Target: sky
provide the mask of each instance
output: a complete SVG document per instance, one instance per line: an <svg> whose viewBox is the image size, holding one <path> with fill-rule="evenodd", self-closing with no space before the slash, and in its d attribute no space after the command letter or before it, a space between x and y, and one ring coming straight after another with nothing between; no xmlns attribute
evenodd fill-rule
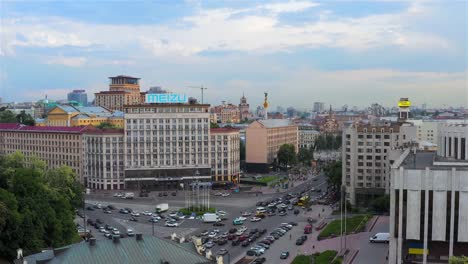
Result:
<svg viewBox="0 0 468 264"><path fill-rule="evenodd" d="M0 95L4 102L36 101L47 96L51 99L64 99L71 89L85 89L92 99L95 92L108 90L108 77L123 74L141 78L142 91L152 86L160 86L175 93L181 93L200 98L200 90L189 86L203 86L208 88L204 94L205 102L219 104L223 101L237 104L244 93L253 109L262 103L264 92L268 92L270 105L311 109L317 100L338 107L345 105L363 107L376 103L386 106L396 106L399 97L409 97L414 105L426 104L433 107L456 106L468 107L468 55L467 51L468 27L468 0L415 0L399 1L383 0L361 1L342 0L310 1L257 1L253 0L199 1L195 0L179 1L159 0L155 1L87 0L78 1L28 0L22 1L0 1Z"/></svg>

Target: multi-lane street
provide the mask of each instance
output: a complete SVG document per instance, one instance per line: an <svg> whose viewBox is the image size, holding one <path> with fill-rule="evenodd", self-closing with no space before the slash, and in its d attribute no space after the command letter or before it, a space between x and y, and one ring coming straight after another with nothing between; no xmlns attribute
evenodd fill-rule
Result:
<svg viewBox="0 0 468 264"><path fill-rule="evenodd" d="M242 192L238 193L232 193L229 197L224 197L211 195L211 205L218 210L225 211L227 220L223 221L224 226L216 227L211 224L204 223L197 219L179 219L179 227L166 227L164 219L154 223L149 222L150 217L142 215L134 217L138 222L130 221L131 215L118 213L120 208L129 208L140 213L147 211L154 212L158 203L169 203L169 211L162 215L167 215L185 206L184 193L179 191L176 196L166 196L160 197L154 192L150 198L142 198L136 197L132 200L122 199L113 197L113 193L86 195L86 208L99 204L105 206L111 204L117 208L107 215L102 209L85 210L87 219L95 220L99 218L103 223L117 228L124 235L129 228L138 233L153 234L159 237L167 238L174 233L180 236L188 237L199 234L206 230L211 231L216 228L220 230L219 235L234 227L232 220L246 211L252 212L252 217L255 213L256 205L258 201L267 201L281 197L288 193L293 193L309 191L311 199L315 199L328 189L324 175L312 176L302 184L298 185L284 193L277 193L263 194ZM268 234L282 223L289 222L299 223L289 233L279 239L272 246L273 250L266 253L269 263L279 263L279 256L281 248L290 249L289 244L293 246L296 238L302 232L306 222L305 210L296 206L301 212L296 215L293 210L286 210L287 214L283 216L278 215L266 217L258 222L251 222L248 217L244 224L250 231L255 228L268 230L267 234L263 235L262 238ZM221 246L216 245L211 249L214 254L222 248L227 249L231 263L243 257L250 247L234 246L229 242ZM88 226L97 239L106 239L95 227ZM290 241L289 234L292 233ZM315 191L310 191L313 187Z"/></svg>

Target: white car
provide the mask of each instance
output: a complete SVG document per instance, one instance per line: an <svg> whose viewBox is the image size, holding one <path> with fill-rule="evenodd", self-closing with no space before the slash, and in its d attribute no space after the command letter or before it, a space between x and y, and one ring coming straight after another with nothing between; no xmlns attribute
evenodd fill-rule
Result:
<svg viewBox="0 0 468 264"><path fill-rule="evenodd" d="M223 194L221 192L217 192L213 195L217 196L221 196Z"/></svg>
<svg viewBox="0 0 468 264"><path fill-rule="evenodd" d="M120 235L120 232L117 230L113 230L112 233L114 235Z"/></svg>
<svg viewBox="0 0 468 264"><path fill-rule="evenodd" d="M215 232L210 232L208 235L209 238L212 238L216 237L217 233Z"/></svg>
<svg viewBox="0 0 468 264"><path fill-rule="evenodd" d="M161 217L157 215L152 215L151 217L152 219L161 220Z"/></svg>
<svg viewBox="0 0 468 264"><path fill-rule="evenodd" d="M249 220L252 222L257 222L261 221L261 218L257 217L253 217Z"/></svg>
<svg viewBox="0 0 468 264"><path fill-rule="evenodd" d="M224 211L220 210L215 213L218 215L225 216L227 213Z"/></svg>
<svg viewBox="0 0 468 264"><path fill-rule="evenodd" d="M243 230L239 230L235 233L237 236L241 236L245 231Z"/></svg>
<svg viewBox="0 0 468 264"><path fill-rule="evenodd" d="M237 218L237 219L241 221L244 221L248 218L241 216Z"/></svg>
<svg viewBox="0 0 468 264"><path fill-rule="evenodd" d="M222 197L226 197L230 196L230 193L222 193L221 197L222 195Z"/></svg>
<svg viewBox="0 0 468 264"><path fill-rule="evenodd" d="M169 216L172 217L176 217L177 216L177 212L174 211L170 213Z"/></svg>
<svg viewBox="0 0 468 264"><path fill-rule="evenodd" d="M179 223L175 222L167 222L166 221L165 226L170 227L178 227L179 225Z"/></svg>
<svg viewBox="0 0 468 264"><path fill-rule="evenodd" d="M115 192L114 197L121 197L125 195L121 193L120 193L116 193Z"/></svg>
<svg viewBox="0 0 468 264"><path fill-rule="evenodd" d="M144 211L142 214L146 216L152 216L153 214L149 211Z"/></svg>
<svg viewBox="0 0 468 264"><path fill-rule="evenodd" d="M249 216L253 213L246 211L242 213L242 216Z"/></svg>
<svg viewBox="0 0 468 264"><path fill-rule="evenodd" d="M141 214L135 211L133 211L131 214L131 216L137 217L141 216L139 215Z"/></svg>

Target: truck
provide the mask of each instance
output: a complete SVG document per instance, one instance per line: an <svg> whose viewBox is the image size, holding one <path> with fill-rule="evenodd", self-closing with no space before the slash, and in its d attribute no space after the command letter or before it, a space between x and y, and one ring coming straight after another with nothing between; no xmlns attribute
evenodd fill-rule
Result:
<svg viewBox="0 0 468 264"><path fill-rule="evenodd" d="M220 221L220 219L218 215L214 213L205 213L202 218L203 222L207 223L211 223Z"/></svg>
<svg viewBox="0 0 468 264"><path fill-rule="evenodd" d="M155 210L157 214L158 213L162 213L168 210L169 208L169 207L168 203L162 203L157 205Z"/></svg>
<svg viewBox="0 0 468 264"><path fill-rule="evenodd" d="M127 199L133 199L134 197L134 193L132 192L127 192L129 193L125 193L124 198Z"/></svg>

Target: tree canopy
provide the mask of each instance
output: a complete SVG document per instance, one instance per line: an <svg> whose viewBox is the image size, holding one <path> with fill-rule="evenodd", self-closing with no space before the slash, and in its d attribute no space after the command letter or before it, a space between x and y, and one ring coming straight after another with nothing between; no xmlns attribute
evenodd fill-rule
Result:
<svg viewBox="0 0 468 264"><path fill-rule="evenodd" d="M69 167L62 167L55 169L47 169L43 161L33 158L30 163L25 162L23 154L18 152L0 158L0 235L0 255L12 259L16 254L17 248L22 248L25 255L36 253L47 247L59 247L79 241L79 237L74 222L74 206L78 205L82 198L82 187L76 180L76 176Z"/></svg>
<svg viewBox="0 0 468 264"><path fill-rule="evenodd" d="M297 156L298 161L305 165L310 165L311 163L311 161L314 157L313 152L313 148L307 149L309 148L300 148Z"/></svg>
<svg viewBox="0 0 468 264"><path fill-rule="evenodd" d="M290 144L284 144L280 146L280 147L277 154L278 162L278 164L286 167L289 166L293 165L297 163L297 159L294 145Z"/></svg>
<svg viewBox="0 0 468 264"><path fill-rule="evenodd" d="M342 183L342 162L340 161L335 161L326 165L324 168L325 175L327 176L327 180L330 186L331 185L335 190L339 190L339 189Z"/></svg>
<svg viewBox="0 0 468 264"><path fill-rule="evenodd" d="M35 121L33 117L29 114L26 114L25 111L20 111L22 112L16 115L14 112L6 109L3 109L0 113L0 123L20 123L26 125L34 126L35 125Z"/></svg>
<svg viewBox="0 0 468 264"><path fill-rule="evenodd" d="M314 149L319 150L336 150L340 148L342 143L342 138L341 134L336 135L330 134L320 134L315 141L314 148Z"/></svg>
<svg viewBox="0 0 468 264"><path fill-rule="evenodd" d="M101 122L100 124L96 126L97 128L102 129L114 129L118 128L117 126L108 122Z"/></svg>

